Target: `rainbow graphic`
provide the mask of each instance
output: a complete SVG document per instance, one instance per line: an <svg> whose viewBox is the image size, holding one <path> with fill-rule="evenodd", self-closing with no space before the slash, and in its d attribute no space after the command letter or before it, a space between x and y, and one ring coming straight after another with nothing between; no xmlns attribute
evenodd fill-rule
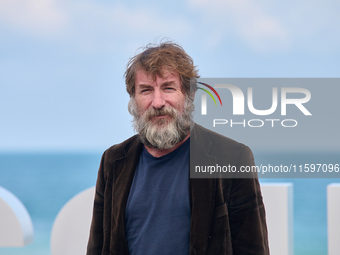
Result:
<svg viewBox="0 0 340 255"><path fill-rule="evenodd" d="M203 85L207 87L215 93L215 94L218 98L221 105L222 107L222 102L220 97L216 90L211 86L205 83L199 82L196 83ZM216 105L217 105L216 101L212 93L210 92L206 89L199 87L197 88L200 89L204 91L208 94L210 95L210 96L213 100L215 104Z"/></svg>

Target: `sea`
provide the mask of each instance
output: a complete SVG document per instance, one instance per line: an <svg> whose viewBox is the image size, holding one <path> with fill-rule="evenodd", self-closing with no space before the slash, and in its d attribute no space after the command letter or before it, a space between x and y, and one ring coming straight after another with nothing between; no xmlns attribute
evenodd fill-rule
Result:
<svg viewBox="0 0 340 255"><path fill-rule="evenodd" d="M0 185L18 197L27 209L32 219L34 228L34 242L24 247L0 248L0 255L50 255L50 239L53 223L62 207L73 197L84 190L95 185L100 160L102 152L16 152L0 153ZM294 208L294 255L327 255L327 212L326 189L328 184L340 182L339 178L314 178L311 174L308 178L260 178L260 182L287 182L293 184ZM340 163L339 153L329 153L317 154L302 152L286 152L282 153L262 152L255 154L256 165L267 164L278 165L284 163L288 165L302 159L304 163L314 162L317 156L318 162L329 163Z"/></svg>

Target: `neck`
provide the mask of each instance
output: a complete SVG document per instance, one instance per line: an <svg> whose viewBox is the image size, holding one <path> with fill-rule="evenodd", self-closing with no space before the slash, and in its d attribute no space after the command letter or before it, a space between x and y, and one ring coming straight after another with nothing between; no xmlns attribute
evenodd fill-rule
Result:
<svg viewBox="0 0 340 255"><path fill-rule="evenodd" d="M169 153L170 153L175 150L180 146L190 137L190 132L183 141L182 141L178 143L173 147L169 149L159 149L151 147L145 146L146 150L153 156L158 158L159 157L163 156Z"/></svg>

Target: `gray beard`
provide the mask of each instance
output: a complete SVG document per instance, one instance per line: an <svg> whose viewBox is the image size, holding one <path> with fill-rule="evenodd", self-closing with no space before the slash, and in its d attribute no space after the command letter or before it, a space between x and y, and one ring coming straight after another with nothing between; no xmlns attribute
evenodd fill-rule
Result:
<svg viewBox="0 0 340 255"><path fill-rule="evenodd" d="M140 113L134 97L131 97L128 106L130 114L134 117L133 122L133 126L136 132L140 135L141 139L145 146L160 149L171 149L178 143L184 140L187 136L193 123L192 118L192 113L194 109L193 101L186 96L185 103L182 113L172 107L158 109L150 108L141 115ZM152 118L161 115L167 115L171 117L166 119L162 118L152 121Z"/></svg>

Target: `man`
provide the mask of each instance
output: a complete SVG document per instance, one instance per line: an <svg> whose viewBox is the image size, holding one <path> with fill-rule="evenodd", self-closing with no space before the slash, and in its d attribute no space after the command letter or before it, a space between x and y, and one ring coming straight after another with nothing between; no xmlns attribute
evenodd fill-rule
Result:
<svg viewBox="0 0 340 255"><path fill-rule="evenodd" d="M249 148L230 139L207 130L192 122L193 100L197 87L194 81L199 77L192 60L180 46L169 42L154 46L150 46L130 60L125 74L127 90L130 96L129 109L134 118L134 127L138 134L120 144L112 146L103 154L98 174L92 223L87 251L87 255L111 254L229 254L253 255L269 254L264 206L257 178L189 179L190 148L200 155L199 163L215 163L238 166L254 164L252 153Z"/></svg>

